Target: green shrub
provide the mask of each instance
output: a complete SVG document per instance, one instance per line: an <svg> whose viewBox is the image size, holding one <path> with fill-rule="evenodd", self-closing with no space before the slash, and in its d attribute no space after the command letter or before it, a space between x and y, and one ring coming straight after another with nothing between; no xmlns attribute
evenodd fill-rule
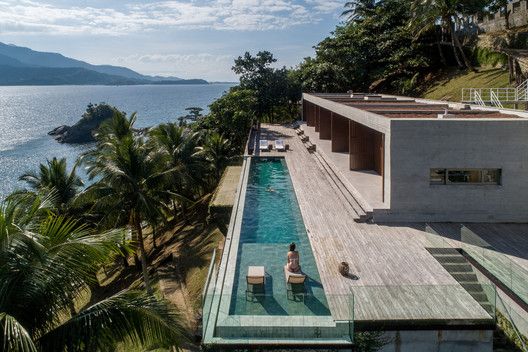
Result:
<svg viewBox="0 0 528 352"><path fill-rule="evenodd" d="M487 48L481 48L477 47L473 53L474 60L478 66L488 66L495 67L507 65L508 60L506 55L502 53L497 52Z"/></svg>

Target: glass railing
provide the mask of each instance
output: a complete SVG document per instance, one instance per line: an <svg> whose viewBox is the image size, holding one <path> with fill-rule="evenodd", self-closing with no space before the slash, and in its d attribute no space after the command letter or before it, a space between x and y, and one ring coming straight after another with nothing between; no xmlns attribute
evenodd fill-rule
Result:
<svg viewBox="0 0 528 352"><path fill-rule="evenodd" d="M467 227L463 226L459 229L460 233L460 238L455 241L447 239L441 235L436 233L434 225L425 225L425 231L427 232L425 236L426 240L425 246L432 248L460 248L465 252L464 254L478 266L482 268L497 279L504 286L510 290L528 305L528 269L522 266L507 255L501 252L494 250L493 247L478 235Z"/></svg>
<svg viewBox="0 0 528 352"><path fill-rule="evenodd" d="M503 285L521 299L524 303L528 304L528 270L515 261L507 255L501 252L494 250L492 246L466 227L462 227L461 232L463 242L461 246L465 253L480 266L496 278Z"/></svg>
<svg viewBox="0 0 528 352"><path fill-rule="evenodd" d="M202 294L202 336L205 336L207 327L209 323L209 318L212 310L214 293L216 289L217 276L218 272L216 262L216 256L217 254L216 249L213 252L204 288Z"/></svg>
<svg viewBox="0 0 528 352"><path fill-rule="evenodd" d="M379 321L391 324L396 321L407 328L429 325L431 321L444 322L449 325L458 323L463 324L467 322L479 323L487 325L494 323L496 312L496 290L493 284L474 281L476 282L445 285L406 285L384 286L372 286L354 287L355 311L355 322L357 326L362 321Z"/></svg>
<svg viewBox="0 0 528 352"><path fill-rule="evenodd" d="M245 295L210 295L204 299L204 325L209 326L209 338L203 341L207 344L213 344L220 339L224 343L250 344L254 341L273 340L286 344L301 343L308 340L312 343L333 344L353 343L355 326L361 324L377 324L382 327L394 324L403 328L425 328L431 324L444 323L449 326L458 325L470 325L494 326L496 315L496 290L493 284L474 282L470 284L436 285L359 286L352 287L353 294L345 295L327 295L320 297L293 291L281 295L248 291Z"/></svg>
<svg viewBox="0 0 528 352"><path fill-rule="evenodd" d="M512 307L512 303L508 299L504 299L498 296L497 301L497 311L498 309L497 323L500 328L513 343L519 347L521 351L528 351L528 313L517 308Z"/></svg>
<svg viewBox="0 0 528 352"><path fill-rule="evenodd" d="M204 343L214 343L215 339L220 339L224 342L229 341L233 343L247 343L252 340L278 340L288 344L318 343L342 345L353 342L354 320L354 294L325 296L316 296L290 288L286 294L272 294L249 291L241 295L215 295L211 293L205 296L203 311L204 336L208 336Z"/></svg>

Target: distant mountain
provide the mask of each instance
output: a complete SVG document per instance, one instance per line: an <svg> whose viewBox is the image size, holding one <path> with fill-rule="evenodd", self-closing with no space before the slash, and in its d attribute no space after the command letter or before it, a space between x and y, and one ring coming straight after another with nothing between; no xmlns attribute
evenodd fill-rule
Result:
<svg viewBox="0 0 528 352"><path fill-rule="evenodd" d="M0 42L0 85L21 84L27 85L86 84L120 85L125 84L207 84L206 80L195 79L187 80L176 77L164 77L143 75L126 67L107 65L93 65L86 62L66 57L57 53L41 52L26 48ZM62 75L61 78L54 75Z"/></svg>
<svg viewBox="0 0 528 352"><path fill-rule="evenodd" d="M118 76L105 74L81 68L74 67L68 68L40 67L32 67L30 66L18 67L2 65L0 68L0 85L124 85L141 84L136 80Z"/></svg>
<svg viewBox="0 0 528 352"><path fill-rule="evenodd" d="M15 59L11 57L0 54L0 65L4 65L8 66L19 67L27 66L28 65L24 64L18 60Z"/></svg>

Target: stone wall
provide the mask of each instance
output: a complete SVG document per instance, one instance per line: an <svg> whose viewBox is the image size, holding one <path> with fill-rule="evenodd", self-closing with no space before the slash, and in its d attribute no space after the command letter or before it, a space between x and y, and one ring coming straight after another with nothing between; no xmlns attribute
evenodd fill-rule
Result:
<svg viewBox="0 0 528 352"><path fill-rule="evenodd" d="M510 28L518 28L528 26L528 0L514 0L508 4L508 11L510 12L509 23ZM477 24L480 31L485 33L501 31L505 29L505 14L500 12L491 15L477 16Z"/></svg>

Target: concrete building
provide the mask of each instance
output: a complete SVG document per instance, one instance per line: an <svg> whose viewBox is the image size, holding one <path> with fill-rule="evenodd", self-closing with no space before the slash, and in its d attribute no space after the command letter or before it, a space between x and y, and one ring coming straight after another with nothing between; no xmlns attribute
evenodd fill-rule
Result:
<svg viewBox="0 0 528 352"><path fill-rule="evenodd" d="M509 110L497 110L443 102L389 96L332 94L303 94L303 118L306 122L314 143L323 146L328 145L328 152L338 159L337 163L355 172L347 173L351 185L357 190L366 211L372 214L376 221L446 221L481 222L528 222L528 128L528 113Z"/></svg>

